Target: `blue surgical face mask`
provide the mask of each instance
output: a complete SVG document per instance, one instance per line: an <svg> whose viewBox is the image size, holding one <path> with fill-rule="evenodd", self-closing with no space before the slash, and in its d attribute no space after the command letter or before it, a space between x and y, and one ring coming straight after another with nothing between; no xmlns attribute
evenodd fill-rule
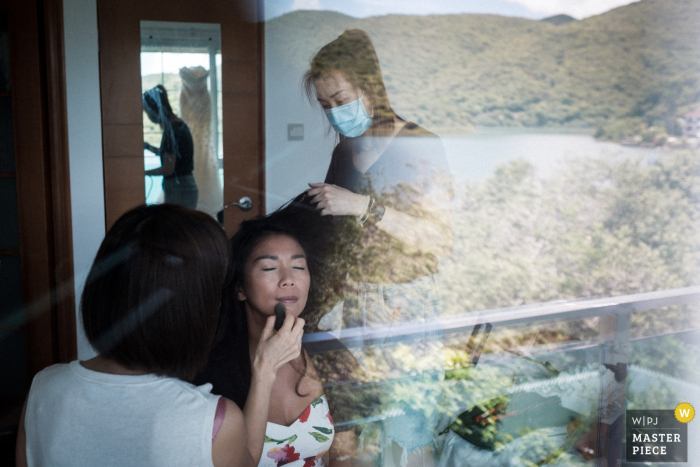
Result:
<svg viewBox="0 0 700 467"><path fill-rule="evenodd" d="M372 117L367 114L362 99L363 93L357 100L335 108L323 110L325 113L330 123L336 132L340 133L347 137L357 137L365 133L372 126Z"/></svg>

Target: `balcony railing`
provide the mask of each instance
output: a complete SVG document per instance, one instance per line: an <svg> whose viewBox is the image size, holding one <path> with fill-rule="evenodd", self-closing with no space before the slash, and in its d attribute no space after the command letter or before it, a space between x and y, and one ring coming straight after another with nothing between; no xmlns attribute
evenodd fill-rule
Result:
<svg viewBox="0 0 700 467"><path fill-rule="evenodd" d="M473 348L480 329L486 329L476 346L481 348L491 328L507 328L525 324L532 325L599 317L599 334L592 344L584 345L584 348L599 347L602 366L615 371L615 381L604 383L601 377L597 414L597 426L612 426L622 413L623 417L626 404L627 371L630 361L630 313L670 306L700 302L700 286L689 287L621 296L556 301L515 307L467 312L460 314L443 316L427 321L320 332L305 335L303 340L307 350L314 354L346 348L350 350L389 343L406 342L432 334L441 338L471 335L468 347ZM598 434L595 465L621 465L624 461L623 444L623 430L599 429ZM371 417L338 424L340 425L379 422L392 415L389 411ZM700 323L699 319L697 323L688 323L684 331L694 330ZM479 359L479 350L473 357L472 364ZM570 345L560 350L571 350Z"/></svg>

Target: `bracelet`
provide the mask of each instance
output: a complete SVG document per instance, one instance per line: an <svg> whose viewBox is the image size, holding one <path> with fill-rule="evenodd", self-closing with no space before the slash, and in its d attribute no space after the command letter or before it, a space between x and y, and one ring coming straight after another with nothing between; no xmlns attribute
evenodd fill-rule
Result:
<svg viewBox="0 0 700 467"><path fill-rule="evenodd" d="M374 206L375 200L373 197L369 196L369 200L368 205L365 211L362 215L357 218L357 220L361 227L363 227L365 222L367 221L371 214L372 208Z"/></svg>
<svg viewBox="0 0 700 467"><path fill-rule="evenodd" d="M365 209L365 211L363 211L363 213L358 216L357 217L356 219L359 223L363 216L367 213L369 206L369 205L371 202L371 198L368 194L367 199L367 205Z"/></svg>

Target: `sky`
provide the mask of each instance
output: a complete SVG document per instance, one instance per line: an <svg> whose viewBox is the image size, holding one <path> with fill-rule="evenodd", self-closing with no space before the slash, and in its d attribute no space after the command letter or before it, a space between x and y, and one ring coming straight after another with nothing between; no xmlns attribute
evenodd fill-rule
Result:
<svg viewBox="0 0 700 467"><path fill-rule="evenodd" d="M559 14L566 14L575 18L581 19L603 13L617 7L632 3L638 0L265 0L265 18L270 19L295 10L331 10L355 17L363 17L393 14L405 14L416 15L472 13L522 17L532 19L540 19Z"/></svg>

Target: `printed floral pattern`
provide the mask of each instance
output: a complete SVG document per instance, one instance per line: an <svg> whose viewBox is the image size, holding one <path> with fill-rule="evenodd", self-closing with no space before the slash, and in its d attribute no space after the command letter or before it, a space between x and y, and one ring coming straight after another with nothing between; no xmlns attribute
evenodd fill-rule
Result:
<svg viewBox="0 0 700 467"><path fill-rule="evenodd" d="M322 456L328 451L323 451L325 452L320 453L315 456L309 457L304 459L304 463L303 467L314 467L317 465L316 461L322 458Z"/></svg>
<svg viewBox="0 0 700 467"><path fill-rule="evenodd" d="M294 423L288 427L268 422L265 439L264 452L258 467L280 467L286 465L290 467L326 467L322 457L329 449L334 436L334 428L333 419L328 409L326 398L322 396L314 401L308 406Z"/></svg>
<svg viewBox="0 0 700 467"><path fill-rule="evenodd" d="M304 423L308 421L308 418L311 412L311 404L310 406L306 408L299 418L300 423Z"/></svg>
<svg viewBox="0 0 700 467"><path fill-rule="evenodd" d="M300 453L295 453L295 448L287 444L283 448L278 447L272 448L269 452L268 450L267 456L275 461L277 466L279 467L292 462L296 461L300 459Z"/></svg>

